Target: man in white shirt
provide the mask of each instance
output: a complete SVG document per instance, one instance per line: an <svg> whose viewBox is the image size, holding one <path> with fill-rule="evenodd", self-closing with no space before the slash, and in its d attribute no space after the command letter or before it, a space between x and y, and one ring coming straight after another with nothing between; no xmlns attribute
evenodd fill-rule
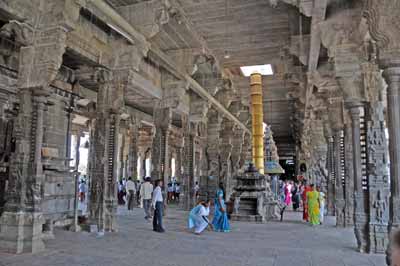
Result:
<svg viewBox="0 0 400 266"><path fill-rule="evenodd" d="M126 190L128 194L128 210L133 210L133 208L135 200L136 188L136 184L133 182L131 177L129 177L128 181L126 183Z"/></svg>
<svg viewBox="0 0 400 266"><path fill-rule="evenodd" d="M161 187L163 186L163 181L161 180L157 180L156 183L156 187L153 192L152 203L153 208L156 210L154 210L153 223L153 231L159 232L161 233L165 232L165 231L162 225L163 209L163 199Z"/></svg>
<svg viewBox="0 0 400 266"><path fill-rule="evenodd" d="M153 186L150 182L150 178L146 176L145 181L141 186L140 191L140 197L142 198L143 202L143 206L145 214L145 219L147 220L152 217L151 216L150 212L151 202L153 190Z"/></svg>

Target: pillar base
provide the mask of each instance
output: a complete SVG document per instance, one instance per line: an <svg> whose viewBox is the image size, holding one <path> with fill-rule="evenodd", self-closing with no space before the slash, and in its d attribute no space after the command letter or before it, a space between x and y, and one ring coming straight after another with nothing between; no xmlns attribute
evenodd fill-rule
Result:
<svg viewBox="0 0 400 266"><path fill-rule="evenodd" d="M0 219L0 249L5 252L17 254L24 253L36 253L44 250L45 246L42 239L42 226L44 222L42 213L30 212L4 212Z"/></svg>

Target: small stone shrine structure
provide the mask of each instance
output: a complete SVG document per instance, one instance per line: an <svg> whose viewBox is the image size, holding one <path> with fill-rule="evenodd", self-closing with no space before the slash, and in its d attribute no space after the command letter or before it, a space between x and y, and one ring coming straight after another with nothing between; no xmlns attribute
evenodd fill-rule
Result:
<svg viewBox="0 0 400 266"><path fill-rule="evenodd" d="M234 211L231 216L231 220L236 221L263 222L272 219L277 218L276 211L277 202L275 200L270 188L270 184L265 175L260 174L251 162L248 168L242 176L236 177L237 181L237 185L234 189L236 195L234 205Z"/></svg>

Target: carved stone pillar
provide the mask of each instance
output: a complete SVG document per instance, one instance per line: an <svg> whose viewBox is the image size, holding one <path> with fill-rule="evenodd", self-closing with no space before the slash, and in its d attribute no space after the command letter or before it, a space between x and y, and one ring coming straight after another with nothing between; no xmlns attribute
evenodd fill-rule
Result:
<svg viewBox="0 0 400 266"><path fill-rule="evenodd" d="M117 188L116 184L117 180L117 166L118 154L117 150L118 144L118 133L120 120L119 113L119 109L123 104L123 92L118 88L114 87L112 73L106 69L96 69L95 76L99 85L97 99L96 122L94 127L93 146L93 165L91 168L91 175L89 211L89 218L92 224L97 224L97 231L116 231Z"/></svg>
<svg viewBox="0 0 400 266"><path fill-rule="evenodd" d="M368 0L366 3L363 16L368 20L369 32L376 43L379 53L379 66L384 69L384 77L388 85L387 90L387 109L388 119L389 139L391 191L390 204L390 212L389 231L400 227L400 184L399 180L400 170L400 116L399 107L400 101L399 97L400 77L400 44L399 40L400 32L398 25L400 2L395 0L377 1ZM390 245L387 250L388 253L387 262L390 266Z"/></svg>
<svg viewBox="0 0 400 266"><path fill-rule="evenodd" d="M345 227L345 195L344 186L342 178L343 177L342 160L345 160L342 157L341 147L342 133L342 129L335 129L333 139L333 164L335 176L335 208L336 222L336 226L341 227Z"/></svg>
<svg viewBox="0 0 400 266"><path fill-rule="evenodd" d="M345 180L345 227L355 226L354 225L354 171L353 161L352 130L351 121L350 117L346 113L346 120L344 129L345 163L345 174L344 172Z"/></svg>
<svg viewBox="0 0 400 266"><path fill-rule="evenodd" d="M367 206L366 205L367 203L364 195L362 181L362 177L361 146L360 113L360 109L362 106L362 104L358 102L349 102L348 106L350 113L352 124L352 143L353 151L354 183L354 223L354 227L355 235L357 240L357 244L359 251L364 253L369 251L370 246L369 239L369 223L368 214L366 210Z"/></svg>
<svg viewBox="0 0 400 266"><path fill-rule="evenodd" d="M169 154L169 139L170 129L172 117L172 112L170 108L157 108L154 112L155 131L155 136L153 141L152 150L152 161L153 167L152 174L152 178L159 179L163 180L165 186L168 182L168 171L170 163Z"/></svg>
<svg viewBox="0 0 400 266"><path fill-rule="evenodd" d="M221 171L219 177L219 184L221 181L224 185L226 193L225 197L227 199L232 191L230 191L231 186L230 184L232 177L231 168L232 170L231 159L232 151L233 147L232 142L233 130L234 124L231 120L224 119L222 122L222 129L220 132L220 146L219 144L220 155ZM232 188L233 190L233 185Z"/></svg>
<svg viewBox="0 0 400 266"><path fill-rule="evenodd" d="M10 173L8 193L8 200L5 206L5 210L1 218L0 247L8 252L14 253L31 252L35 253L44 250L44 245L42 238L42 225L44 222L41 206L42 194L42 188L44 184L44 176L42 166L42 159L41 152L43 140L43 114L46 97L40 94L34 95L40 91L25 88L19 90L19 100L20 108L15 125L16 149L15 153L10 157Z"/></svg>
<svg viewBox="0 0 400 266"><path fill-rule="evenodd" d="M182 125L184 146L182 150L183 180L183 185L184 197L183 206L185 210L189 210L193 207L194 203L194 153L195 149L194 144L194 138L195 136L193 131L194 129L187 116L182 116Z"/></svg>
<svg viewBox="0 0 400 266"><path fill-rule="evenodd" d="M139 175L138 170L137 172L138 165L139 151L138 146L139 130L138 128L139 126L137 121L132 121L134 122L129 125L129 132L128 136L129 140L128 165L128 176L134 178L132 179L136 179Z"/></svg>
<svg viewBox="0 0 400 266"><path fill-rule="evenodd" d="M390 231L394 229L400 228L400 107L400 59L398 59L398 63L390 67L386 67L384 70L384 77L388 85L387 90L387 104L389 139L390 167L391 185L390 212Z"/></svg>
<svg viewBox="0 0 400 266"><path fill-rule="evenodd" d="M383 102L378 101L371 103L369 115L367 138L367 166L369 195L369 213L370 219L369 223L370 243L371 245L370 252L379 253L385 253L387 247L389 243L388 227L389 223L389 209L390 195L389 178L387 169L388 165L388 148L385 130L384 109Z"/></svg>
<svg viewBox="0 0 400 266"><path fill-rule="evenodd" d="M335 184L336 176L334 164L335 157L334 156L334 138L335 137L331 136L327 138L328 153L327 156L328 173L327 188L327 209L328 215L334 216L335 212L335 199L336 195Z"/></svg>
<svg viewBox="0 0 400 266"><path fill-rule="evenodd" d="M208 168L208 179L207 186L205 189L210 197L213 197L216 191L218 184L218 179L220 175L221 166L220 165L220 158L219 156L220 152L219 150L220 134L222 119L216 110L210 109L208 116L207 141L207 146Z"/></svg>
<svg viewBox="0 0 400 266"><path fill-rule="evenodd" d="M44 176L42 161L42 154L44 130L44 110L50 94L49 86L56 77L62 62L62 57L65 51L65 42L68 29L62 25L62 19L56 24L48 28L43 25L35 30L35 43L27 43L20 50L20 55L18 83L19 110L14 129L16 141L16 149L10 160L9 188L7 198L9 199L6 204L0 220L0 248L10 253L37 252L43 250L44 246L42 239L42 225L44 221L41 205L43 196ZM31 41L33 29L20 22L17 26L25 29L18 29L26 35L27 41ZM41 14L49 19L51 15ZM71 8L71 12L77 11Z"/></svg>

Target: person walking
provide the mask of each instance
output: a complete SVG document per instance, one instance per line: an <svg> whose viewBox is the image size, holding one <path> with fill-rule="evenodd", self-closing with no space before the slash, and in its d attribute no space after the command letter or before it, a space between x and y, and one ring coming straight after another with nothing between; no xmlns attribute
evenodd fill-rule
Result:
<svg viewBox="0 0 400 266"><path fill-rule="evenodd" d="M311 187L307 185L307 181L305 180L304 179L302 188L301 193L302 193L303 209L303 220L308 222L309 220L308 206L307 197L307 193L311 191L312 191Z"/></svg>
<svg viewBox="0 0 400 266"><path fill-rule="evenodd" d="M147 220L151 218L150 210L152 197L153 190L153 186L150 182L150 177L146 177L145 180L145 182L141 185L140 192L140 197L142 198L144 211L145 213L145 219Z"/></svg>
<svg viewBox="0 0 400 266"><path fill-rule="evenodd" d="M316 189L312 183L310 186L311 187L311 191L307 192L306 196L307 196L308 213L309 217L309 221L312 226L317 225L319 224L320 220L320 197L319 193Z"/></svg>
<svg viewBox="0 0 400 266"><path fill-rule="evenodd" d="M133 210L134 204L135 204L136 186L136 185L134 181L133 182L131 177L129 177L127 182L126 183L126 190L128 194L128 210Z"/></svg>
<svg viewBox="0 0 400 266"><path fill-rule="evenodd" d="M285 193L285 204L288 206L290 206L292 202L292 196L291 192L292 186L290 182L286 180L284 189Z"/></svg>
<svg viewBox="0 0 400 266"><path fill-rule="evenodd" d="M154 190L151 204L154 209L153 224L153 231L161 233L165 232L165 231L162 224L163 215L164 199L163 201L162 191L163 181L161 180L157 180L155 186L156 184L156 188Z"/></svg>

